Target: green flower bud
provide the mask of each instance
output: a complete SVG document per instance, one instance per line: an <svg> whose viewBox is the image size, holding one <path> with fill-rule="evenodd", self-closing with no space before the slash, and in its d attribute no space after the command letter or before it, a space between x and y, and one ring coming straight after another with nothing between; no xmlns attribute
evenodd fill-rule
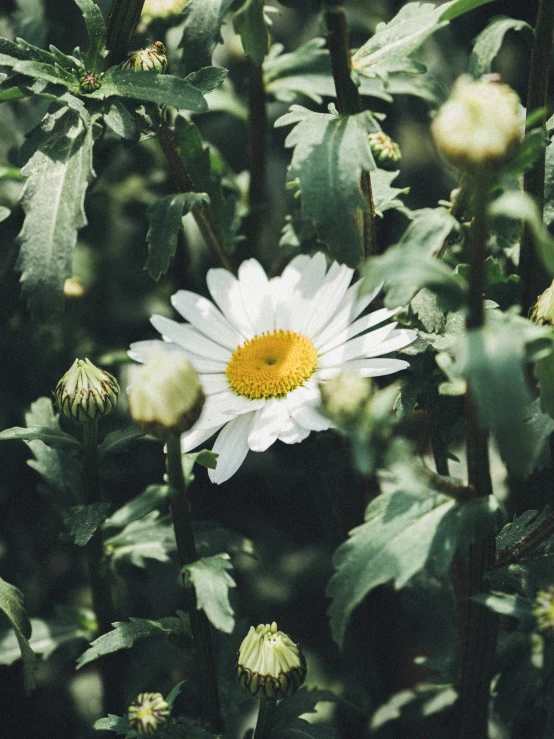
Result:
<svg viewBox="0 0 554 739"><path fill-rule="evenodd" d="M128 712L128 717L131 727L140 734L154 734L157 730L165 725L170 714L170 708L168 704L160 693L141 693L129 707Z"/></svg>
<svg viewBox="0 0 554 739"><path fill-rule="evenodd" d="M543 632L547 632L549 635L554 636L554 586L550 586L545 590L539 591L534 602L533 609L533 614L536 620L538 629Z"/></svg>
<svg viewBox="0 0 554 739"><path fill-rule="evenodd" d="M158 73L164 73L167 67L167 62L166 49L164 45L161 41L155 41L149 49L143 49L131 54L119 65L119 69L136 72L141 71L152 71Z"/></svg>
<svg viewBox="0 0 554 739"><path fill-rule="evenodd" d="M148 23L155 18L164 18L174 15L178 15L188 2L188 0L145 0L142 12L141 18Z"/></svg>
<svg viewBox="0 0 554 739"><path fill-rule="evenodd" d="M97 90L101 87L101 80L100 75L90 72L85 71L80 75L79 80L82 93L91 93Z"/></svg>
<svg viewBox="0 0 554 739"><path fill-rule="evenodd" d="M554 280L552 283L538 298L532 309L530 317L532 321L540 325L553 326L554 324Z"/></svg>
<svg viewBox="0 0 554 739"><path fill-rule="evenodd" d="M191 428L199 418L205 398L199 379L192 365L183 351L167 348L160 344L159 348L149 351L145 364L134 368L128 390L128 400L130 412L135 423L153 435L162 439L173 433L183 433Z"/></svg>
<svg viewBox="0 0 554 739"><path fill-rule="evenodd" d="M278 630L277 625L274 621L272 624L261 624L255 628L251 627L240 647L237 657L237 678L242 687L256 697L276 700L291 696L304 682L307 671L306 660L299 645L293 642L288 635Z"/></svg>
<svg viewBox="0 0 554 739"><path fill-rule="evenodd" d="M390 137L382 131L370 133L368 137L370 147L373 155L377 163L383 167L394 167L401 159L401 153L399 145Z"/></svg>
<svg viewBox="0 0 554 739"><path fill-rule="evenodd" d="M464 75L456 81L450 98L440 109L431 127L435 142L440 152L448 159L458 166L464 168L473 168L488 164L498 164L508 157L521 139L522 129L518 95L508 85L482 80L474 80Z"/></svg>
<svg viewBox="0 0 554 739"><path fill-rule="evenodd" d="M109 373L98 368L87 359L76 359L72 366L64 375L58 383L54 392L56 406L63 415L84 423L92 422L101 417L109 415L114 409L117 403L120 388L115 378Z"/></svg>
<svg viewBox="0 0 554 739"><path fill-rule="evenodd" d="M321 395L322 407L323 412L341 427L347 426L361 418L373 391L373 385L370 379L362 377L352 371L343 371L333 379L319 383L319 387Z"/></svg>

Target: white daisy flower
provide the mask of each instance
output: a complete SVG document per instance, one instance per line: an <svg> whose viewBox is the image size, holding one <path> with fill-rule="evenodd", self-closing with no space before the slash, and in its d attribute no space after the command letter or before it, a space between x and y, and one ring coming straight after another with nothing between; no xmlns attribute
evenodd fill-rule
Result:
<svg viewBox="0 0 554 739"><path fill-rule="evenodd" d="M205 298L186 290L178 291L172 298L172 305L189 323L179 323L162 316L152 316L152 323L165 340L183 347L198 374L206 396L204 408L194 428L182 436L182 453L193 450L219 431L212 450L219 454L217 468L208 472L213 483L226 482L238 469L249 451L264 452L278 439L290 445L302 441L313 431L326 430L334 425L319 412L320 398L318 383L335 377L345 369L366 377L390 374L409 367L407 361L381 357L402 348L415 341L416 331L396 328L397 323L388 323L370 331L386 321L397 311L384 308L361 316L379 290L359 296L359 282L350 285L354 270L335 262L328 268L323 252L312 257L300 254L290 262L280 277L269 279L260 264L254 258L243 262L236 277L223 268L208 270L207 285L216 305ZM130 356L142 362L152 341L132 343Z"/></svg>

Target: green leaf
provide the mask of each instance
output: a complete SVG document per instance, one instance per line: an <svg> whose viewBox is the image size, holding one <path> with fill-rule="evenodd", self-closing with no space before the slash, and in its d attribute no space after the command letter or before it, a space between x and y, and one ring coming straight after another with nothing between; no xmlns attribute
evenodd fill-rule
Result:
<svg viewBox="0 0 554 739"><path fill-rule="evenodd" d="M172 708L173 704L180 693L182 688L186 681L182 680L183 681L178 682L170 692L165 699L167 704Z"/></svg>
<svg viewBox="0 0 554 739"><path fill-rule="evenodd" d="M55 449L65 448L74 449L76 452L80 447L79 442L72 436L60 430L41 426L32 426L28 427L16 427L0 432L0 440L18 440L31 441L38 440Z"/></svg>
<svg viewBox="0 0 554 739"><path fill-rule="evenodd" d="M536 510L529 510L518 516L504 526L496 538L496 547L498 554L504 550L512 547L525 537L529 535L540 525L541 525L550 513L550 509L547 505L544 510L539 514Z"/></svg>
<svg viewBox="0 0 554 739"><path fill-rule="evenodd" d="M146 559L152 559L162 562L169 562L169 553L175 550L175 538L173 528L167 518L160 518L158 511L154 511L141 519L132 521L120 533L104 541L105 551L109 558L110 566L116 571L125 562L141 568L146 567Z"/></svg>
<svg viewBox="0 0 554 739"><path fill-rule="evenodd" d="M76 75L71 73L56 65L51 65L39 62L26 60L17 62L12 65L14 70L26 76L49 82L67 87L75 92L79 92L80 88ZM0 55L0 62L2 57Z"/></svg>
<svg viewBox="0 0 554 739"><path fill-rule="evenodd" d="M534 372L539 384L540 394L540 405L542 411L554 419L554 352L549 355L538 360L534 366Z"/></svg>
<svg viewBox="0 0 554 739"><path fill-rule="evenodd" d="M7 219L10 216L11 212L9 208L2 206L0 206L0 222Z"/></svg>
<svg viewBox="0 0 554 739"><path fill-rule="evenodd" d="M199 464L209 469L216 469L218 454L206 449L197 452L193 452L182 454L182 460L183 470L187 484L190 485L193 481L195 476L193 472L194 464Z"/></svg>
<svg viewBox="0 0 554 739"><path fill-rule="evenodd" d="M110 502L101 502L88 505L76 506L71 509L66 515L66 525L68 526L70 535L74 543L78 546L85 546L90 540L97 529L104 521L111 506Z"/></svg>
<svg viewBox="0 0 554 739"><path fill-rule="evenodd" d="M294 695L287 699L278 703L273 722L275 727L285 727L303 714L312 713L316 713L316 705L320 702L337 702L338 698L335 694L328 690L321 690L317 688L311 688L301 687Z"/></svg>
<svg viewBox="0 0 554 739"><path fill-rule="evenodd" d="M242 6L234 13L233 22L235 32L240 35L243 47L247 56L258 66L262 64L269 47L269 35L267 25L264 18L264 0L244 0Z"/></svg>
<svg viewBox="0 0 554 739"><path fill-rule="evenodd" d="M551 226L554 221L554 146L551 145L546 148L545 171L545 194L544 217L544 221L547 226Z"/></svg>
<svg viewBox="0 0 554 739"><path fill-rule="evenodd" d="M119 453L126 450L130 443L144 436L144 432L139 429L136 426L132 425L125 428L109 433L98 447L98 453L100 457L110 454Z"/></svg>
<svg viewBox="0 0 554 739"><path fill-rule="evenodd" d="M492 611L501 615L510 616L521 620L530 618L532 615L533 604L530 600L522 596L492 591L493 592L480 594L472 596L472 600L482 604Z"/></svg>
<svg viewBox="0 0 554 739"><path fill-rule="evenodd" d="M180 16L185 19L182 38L178 47L183 49L182 64L186 72L192 72L211 64L211 59L216 43L222 42L220 31L225 15L235 0L189 0Z"/></svg>
<svg viewBox="0 0 554 739"><path fill-rule="evenodd" d="M110 714L107 717L96 720L94 724L94 729L101 731L110 731L130 737L135 737L139 735L131 728L129 721L127 717L122 717Z"/></svg>
<svg viewBox="0 0 554 739"><path fill-rule="evenodd" d="M85 225L84 200L88 183L93 176L92 161L93 142L96 131L94 126L86 127L76 114L64 108L43 120L37 136L39 143L32 156L20 172L28 178L22 194L22 202L26 215L23 227L17 239L20 249L17 266L22 273L23 293L28 299L29 308L35 319L51 320L62 311L64 303L63 290L65 280L72 276L72 265L78 230Z"/></svg>
<svg viewBox="0 0 554 739"><path fill-rule="evenodd" d="M225 68L212 66L207 66L189 74L185 77L185 81L198 89L203 95L211 92L222 84L226 78L228 73Z"/></svg>
<svg viewBox="0 0 554 739"><path fill-rule="evenodd" d="M139 129L135 118L120 100L116 99L109 99L109 104L107 110L104 114L104 119L108 126L119 136L124 139L131 140L135 138L139 133Z"/></svg>
<svg viewBox="0 0 554 739"><path fill-rule="evenodd" d="M312 724L300 718L296 718L291 723L286 726L277 726L271 733L271 739L337 739L338 735L334 728L320 724Z"/></svg>
<svg viewBox="0 0 554 739"><path fill-rule="evenodd" d="M89 648L77 660L77 669L103 656L125 649L131 648L136 641L152 636L163 635L189 635L190 631L187 621L180 617L167 617L156 620L143 619L131 617L128 622L117 622L113 623L114 630L102 635L92 642Z"/></svg>
<svg viewBox="0 0 554 739"><path fill-rule="evenodd" d="M36 685L34 672L34 668L36 657L29 643L31 635L31 624L23 605L23 595L17 588L0 578L0 609L7 617L15 633L23 662L24 672L24 687L27 692L33 691Z"/></svg>
<svg viewBox="0 0 554 739"><path fill-rule="evenodd" d="M452 0L452 2L441 5L443 12L441 18L443 20L452 20L461 15L490 2L495 0Z"/></svg>
<svg viewBox="0 0 554 739"><path fill-rule="evenodd" d="M363 254L356 217L357 210L367 211L369 206L360 187L360 179L363 171L375 170L375 165L368 141L368 134L377 128L370 113L365 113L344 117L331 114L315 113L294 104L288 113L280 118L275 125L280 126L296 124L286 139L285 146L294 148L289 174L289 180L299 179L301 190L302 214L305 219L313 221L319 238L326 243L333 258L352 267L358 266Z"/></svg>
<svg viewBox="0 0 554 739"><path fill-rule="evenodd" d="M484 262L485 272L484 278L485 282L485 289L484 294L486 298L497 303L503 311L519 301L521 280L518 275L512 274L505 276L499 261L490 255ZM469 265L463 264L456 267L456 273L461 275L469 285Z"/></svg>
<svg viewBox="0 0 554 739"><path fill-rule="evenodd" d="M105 522L104 527L117 527L122 528L132 522L143 518L152 511L156 509L166 501L169 495L169 487L164 485L150 485L144 491L113 513Z"/></svg>
<svg viewBox="0 0 554 739"><path fill-rule="evenodd" d="M341 645L352 612L371 590L381 584L392 581L397 589L401 588L418 572L429 565L440 576L448 571L455 553L468 547L471 542L482 537L492 524L492 515L497 505L492 496L460 502L431 489L412 463L401 459L391 468L397 479L394 490L380 494L366 509L364 523L351 531L349 539L338 548L334 556L335 572L328 585L328 595L333 599L329 611L334 639Z"/></svg>
<svg viewBox="0 0 554 739"><path fill-rule="evenodd" d="M121 70L116 67L111 67L103 77L102 86L88 97L101 99L116 96L151 102L161 105L167 104L179 109L184 109L199 112L207 110L207 104L199 89L182 78L166 74L159 74L149 71L134 72Z"/></svg>
<svg viewBox="0 0 554 739"><path fill-rule="evenodd" d="M283 44L273 44L263 63L264 81L266 93L283 102L292 103L299 95L303 95L320 104L323 96L332 97L337 96L331 71L329 52L325 47L326 41L322 38L314 38L293 51L289 53L282 53L284 49ZM389 98L382 85L384 99Z"/></svg>
<svg viewBox="0 0 554 739"><path fill-rule="evenodd" d="M492 63L501 47L506 33L511 30L517 31L522 30L527 30L531 32L531 40L533 37L533 30L531 26L523 21L510 18L506 16L501 15L492 19L484 30L479 34L475 40L473 50L470 57L468 65L468 73L477 78L492 71Z"/></svg>
<svg viewBox="0 0 554 739"><path fill-rule="evenodd" d="M421 683L414 688L396 693L383 705L376 710L371 719L370 727L372 732L376 731L391 721L398 721L402 723L409 723L419 720L448 709L456 702L458 695L454 687L448 684Z"/></svg>
<svg viewBox="0 0 554 739"><path fill-rule="evenodd" d="M210 198L204 193L189 192L165 196L161 198L148 208L149 226L147 235L148 257L145 267L153 279L157 281L161 276L167 272L170 262L176 251L178 240L178 234L182 227L182 218L194 207L202 207Z"/></svg>
<svg viewBox="0 0 554 739"><path fill-rule="evenodd" d="M15 61L34 61L45 64L54 66L56 63L56 57L51 53L30 44L23 39L16 38L15 42L2 37L0 37L0 64L11 67Z"/></svg>
<svg viewBox="0 0 554 739"><path fill-rule="evenodd" d="M87 71L98 73L102 71L106 54L106 28L101 10L97 4L91 0L75 0L83 15L86 26L90 44L89 49L85 57L85 64Z"/></svg>
<svg viewBox="0 0 554 739"><path fill-rule="evenodd" d="M398 176L399 171L386 171L382 169L377 169L371 172L372 187L374 204L377 215L382 215L386 210L403 207L403 202L396 196L409 192L409 188L396 188L391 186L392 181Z"/></svg>
<svg viewBox="0 0 554 739"><path fill-rule="evenodd" d="M182 568L183 573L194 586L196 594L197 608L205 611L206 615L215 628L226 633L231 633L235 624L234 613L229 600L229 589L237 586L235 582L229 573L233 568L228 554L223 553L207 558L202 558L193 563Z"/></svg>

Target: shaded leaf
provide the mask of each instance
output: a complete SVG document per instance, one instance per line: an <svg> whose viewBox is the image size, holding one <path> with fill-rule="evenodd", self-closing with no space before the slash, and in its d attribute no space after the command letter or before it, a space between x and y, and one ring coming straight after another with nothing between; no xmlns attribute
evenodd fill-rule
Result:
<svg viewBox="0 0 554 739"><path fill-rule="evenodd" d="M183 618L178 616L162 618L158 620L151 620L131 617L128 622L117 622L113 623L114 630L102 635L92 642L90 647L77 660L77 669L103 656L132 647L136 641L149 637L159 635L189 635L190 631L187 621Z"/></svg>
<svg viewBox="0 0 554 739"><path fill-rule="evenodd" d="M316 712L316 707L319 702L337 702L338 698L335 694L328 690L321 690L317 688L311 688L301 687L294 695L287 699L279 702L274 717L274 727L285 726L303 714Z"/></svg>
<svg viewBox="0 0 554 739"><path fill-rule="evenodd" d="M34 666L36 657L29 643L31 635L31 624L23 605L23 595L17 588L4 580L0 577L0 609L7 617L15 633L23 662L24 674L24 687L27 692L32 691L36 685L34 671Z"/></svg>
<svg viewBox="0 0 554 739"><path fill-rule="evenodd" d="M2 206L0 206L0 222L7 219L10 216L11 212L9 208Z"/></svg>
<svg viewBox="0 0 554 739"><path fill-rule="evenodd" d="M173 528L167 518L162 519L156 510L141 519L133 521L126 526L121 532L104 541L104 546L112 568L117 569L122 563L127 562L138 567L145 567L147 558L163 562L169 561L169 553L174 551L176 546Z"/></svg>
<svg viewBox="0 0 554 739"><path fill-rule="evenodd" d="M53 448L67 448L77 450L81 447L76 438L62 431L47 427L39 426L32 426L30 427L16 427L0 432L0 440L14 440L18 439L28 441L39 440Z"/></svg>
<svg viewBox="0 0 554 739"><path fill-rule="evenodd" d="M187 484L188 485L193 481L195 476L193 472L194 464L199 464L209 469L216 469L218 454L213 452L210 450L200 450L202 451L186 453L182 455L182 460L183 470Z"/></svg>
<svg viewBox="0 0 554 739"><path fill-rule="evenodd" d="M60 84L76 92L80 92L80 86L75 74L68 72L58 65L52 65L34 61L16 61L12 66L14 70L26 76L49 82L56 84ZM0 54L0 62L3 60Z"/></svg>
<svg viewBox="0 0 554 739"><path fill-rule="evenodd" d="M495 0L454 0L449 3L445 3L441 6L443 9L442 20L452 20L457 17L476 8L494 1Z"/></svg>
<svg viewBox="0 0 554 739"><path fill-rule="evenodd" d="M271 733L271 739L337 739L338 735L336 729L320 724L312 724L300 718L296 718L285 726L276 726Z"/></svg>
<svg viewBox="0 0 554 739"><path fill-rule="evenodd" d="M141 519L152 511L157 508L168 499L170 488L164 485L152 485L147 487L144 491L113 513L105 522L104 527L123 527L136 520Z"/></svg>
<svg viewBox="0 0 554 739"><path fill-rule="evenodd" d="M391 721L396 721L408 723L419 720L448 709L456 702L458 695L454 687L448 684L421 683L414 688L396 693L383 705L376 710L371 719L370 727L372 731L376 731Z"/></svg>
<svg viewBox="0 0 554 739"><path fill-rule="evenodd" d="M108 108L104 115L104 119L108 126L119 136L125 139L132 140L138 135L139 131L137 123L134 117L120 100L116 99L110 99Z"/></svg>
<svg viewBox="0 0 554 739"><path fill-rule="evenodd" d="M237 586L235 582L229 573L233 568L228 554L222 553L208 558L202 558L182 568L182 572L194 586L196 594L197 608L205 611L206 615L215 628L226 633L231 633L235 624L234 613L229 600L229 589Z"/></svg>
<svg viewBox="0 0 554 739"><path fill-rule="evenodd" d="M480 594L472 596L472 600L482 604L492 611L501 615L511 616L520 620L530 618L532 615L533 604L530 600L521 596L492 591L493 592Z"/></svg>
<svg viewBox="0 0 554 739"><path fill-rule="evenodd" d="M198 71L191 73L185 77L185 81L200 90L202 94L206 94L212 91L221 85L226 78L228 73L226 69L222 67L210 66L200 68Z"/></svg>
<svg viewBox="0 0 554 739"><path fill-rule="evenodd" d="M540 514L535 510L529 510L514 518L514 520L506 524L496 538L496 546L497 552L511 548L522 539L530 534L546 519L550 512L548 505Z"/></svg>
<svg viewBox="0 0 554 739"><path fill-rule="evenodd" d="M135 737L139 735L131 728L129 721L127 717L122 717L110 714L107 717L96 720L94 724L94 729L102 731L110 731L131 737Z"/></svg>
<svg viewBox="0 0 554 739"><path fill-rule="evenodd" d="M35 46L20 38L13 41L0 37L0 64L11 67L14 61L25 61L30 60L54 66L56 63L56 58L53 54Z"/></svg>
<svg viewBox="0 0 554 739"><path fill-rule="evenodd" d="M398 188L390 186L392 182L398 175L400 171L386 171L382 169L377 169L371 172L371 178L374 204L377 215L381 215L387 210L404 206L402 201L398 199L398 195L407 193L410 188Z"/></svg>
<svg viewBox="0 0 554 739"><path fill-rule="evenodd" d="M268 51L269 45L269 35L267 25L264 18L264 0L244 0L239 10L234 13L233 19L233 23L236 33L240 35L243 47L246 54L252 61L255 65L261 65Z"/></svg>
<svg viewBox="0 0 554 739"><path fill-rule="evenodd" d="M220 29L225 15L235 0L189 0L181 14L185 21L183 25L183 35L178 47L183 49L182 64L187 73L192 72L210 65L213 51L217 43L221 41Z"/></svg>
<svg viewBox="0 0 554 739"><path fill-rule="evenodd" d="M104 521L111 506L110 502L101 502L88 505L76 506L71 509L66 515L66 525L68 526L70 535L74 543L78 546L85 546L90 540L97 529Z"/></svg>
<svg viewBox="0 0 554 739"><path fill-rule="evenodd" d="M98 448L99 457L109 454L118 453L125 450L131 442L143 437L145 433L136 427L136 426L132 425L125 428L107 434Z"/></svg>
<svg viewBox="0 0 554 739"><path fill-rule="evenodd" d="M103 68L104 58L106 55L106 28L101 10L97 4L92 0L75 0L83 15L85 22L89 39L90 45L89 49L85 57L85 66L88 72L101 72Z"/></svg>
<svg viewBox="0 0 554 739"><path fill-rule="evenodd" d="M505 276L499 261L490 255L485 259L484 264L485 273L484 275L485 289L484 294L486 298L497 303L502 310L506 309L517 302L519 297L520 291L521 279L518 275L512 274ZM469 265L462 264L457 266L456 273L461 275L469 285Z"/></svg>
<svg viewBox="0 0 554 739"><path fill-rule="evenodd" d="M492 19L484 30L476 37L471 55L468 64L468 73L477 78L492 71L492 63L502 45L506 33L511 30L517 31L522 30L526 30L531 32L531 41L533 37L533 30L531 26L523 21L510 18L506 16L501 15Z"/></svg>

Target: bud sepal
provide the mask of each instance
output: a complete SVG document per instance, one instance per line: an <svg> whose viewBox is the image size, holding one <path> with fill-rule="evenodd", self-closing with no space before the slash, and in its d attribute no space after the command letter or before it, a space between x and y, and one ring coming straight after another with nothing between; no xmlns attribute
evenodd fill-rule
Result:
<svg viewBox="0 0 554 739"><path fill-rule="evenodd" d="M108 415L113 411L117 403L120 389L117 380L109 373L97 367L87 359L76 359L71 367L59 381L54 392L55 403L59 411L65 416L83 423L89 423Z"/></svg>
<svg viewBox="0 0 554 739"><path fill-rule="evenodd" d="M129 707L128 712L128 719L131 727L140 734L154 734L166 724L171 710L169 705L160 693L141 693Z"/></svg>

